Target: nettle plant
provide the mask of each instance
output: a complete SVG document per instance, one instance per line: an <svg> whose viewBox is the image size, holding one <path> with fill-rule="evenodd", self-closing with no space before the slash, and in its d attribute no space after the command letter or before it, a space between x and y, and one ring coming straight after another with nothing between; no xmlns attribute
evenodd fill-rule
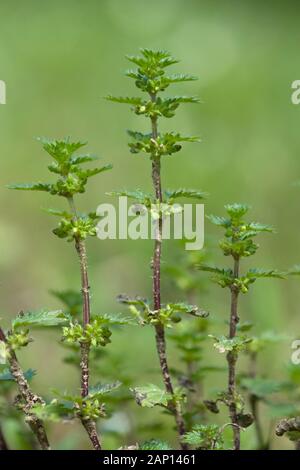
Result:
<svg viewBox="0 0 300 470"><path fill-rule="evenodd" d="M188 137L175 132L160 132L158 127L159 119L173 117L178 107L183 103L198 103L198 98L185 96L164 97L160 95L172 84L196 80L194 76L183 74L167 74L165 69L178 62L167 52L142 49L141 56L127 56L128 60L137 66L136 70L127 70L126 75L134 80L137 88L144 93L146 97L122 97L108 96L107 99L113 102L131 105L134 113L149 119L150 123L150 132L146 133L134 131L127 131L131 139L129 147L132 154L147 154L151 163L151 173L153 188L153 195L145 194L139 189L135 191L124 191L112 193L119 196L128 196L151 211L155 208L153 220L155 237L153 257L151 263L153 276L152 293L152 302L136 297L121 296L119 300L128 305L132 314L137 318L141 325L149 325L154 326L156 345L165 390L153 385L134 388L134 392L138 405L152 407L157 405L162 407L174 416L181 446L184 450L187 446L183 439L186 428L183 415L183 406L186 398L184 388L174 386L167 357L165 329L171 327L180 320L180 316L188 314L198 317L208 316L196 306L183 303L163 303L161 299L161 263L163 222L166 215L165 206L169 208L168 213L171 214L174 203L181 197L202 200L205 195L202 191L191 189L163 190L161 176L162 161L165 156L172 155L180 151L184 142L199 142L198 137Z"/></svg>
<svg viewBox="0 0 300 470"><path fill-rule="evenodd" d="M101 442L96 425L96 419L105 416L105 403L107 394L119 387L120 383L90 385L90 354L110 343L111 331L109 326L127 323L120 316L96 315L91 312L90 293L86 247L86 238L96 235L97 214L93 212L79 214L75 202L75 197L85 192L89 178L111 169L111 165L86 170L81 165L94 161L96 158L86 153L80 154L75 153L86 144L79 142L72 142L68 139L51 141L40 139L44 149L54 160L47 168L59 178L53 183L14 184L9 186L12 190L43 191L62 198L67 202L66 210L48 209L50 214L60 217L59 225L52 231L56 236L74 244L79 261L81 281L81 298L72 291L54 293L67 307L67 311L48 311L20 313L12 323L11 329L6 332L0 330L3 353L2 354L8 366L8 372L17 383L19 391L17 405L26 414L26 419L43 449L50 448L44 424L45 420L52 420L78 418L87 432L95 450L101 450ZM28 383L28 372L23 374L16 356L16 351L28 345L31 340L29 332L32 327L62 326L62 341L74 351L79 351L78 364L80 368L80 394L74 394L55 392L55 398L48 402L32 392ZM77 317L78 309L82 309L82 320Z"/></svg>
<svg viewBox="0 0 300 470"><path fill-rule="evenodd" d="M248 349L254 339L247 334L249 327L248 323L240 323L238 304L240 294L247 294L250 287L257 279L266 278L284 278L284 273L274 270L266 270L254 268L248 269L245 273L241 273L241 261L255 254L259 246L254 241L255 237L264 232L274 232L271 226L253 222L247 222L245 218L250 206L235 203L225 206L227 216L209 216L210 221L214 224L225 229L224 237L220 240L219 245L224 255L232 257L232 268L220 268L202 264L198 266L200 270L212 273L212 280L223 288L228 288L230 292L230 301L229 330L227 335L215 336L211 335L215 347L219 353L226 354L228 370L228 384L226 390L219 392L216 399L205 401L207 408L214 413L219 413L219 403L224 404L229 409L230 424L233 430L233 449L240 450L240 432L252 424L256 417L245 410L245 401L237 385L237 363L240 353ZM205 433L202 428L201 433ZM217 435L222 436L222 433Z"/></svg>

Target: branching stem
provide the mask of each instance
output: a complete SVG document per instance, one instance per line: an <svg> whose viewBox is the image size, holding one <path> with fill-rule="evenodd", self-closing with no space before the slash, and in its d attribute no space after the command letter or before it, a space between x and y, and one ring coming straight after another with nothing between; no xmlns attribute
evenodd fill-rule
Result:
<svg viewBox="0 0 300 470"><path fill-rule="evenodd" d="M91 310L90 305L90 290L88 274L88 269L86 249L85 243L82 239L78 238L75 241L75 248L79 258L81 278L81 289L83 305L82 312L82 319L84 328L85 326L90 323ZM90 343L81 343L80 347L81 355L80 365L81 371L81 395L84 399L89 393L89 363ZM100 439L97 433L96 424L93 420L81 420L82 423L87 432L95 450L101 450L101 446ZM69 197L68 200L72 214L75 220L77 219L77 212L73 197Z"/></svg>
<svg viewBox="0 0 300 470"><path fill-rule="evenodd" d="M153 277L153 301L154 309L158 312L161 308L161 262L162 240L162 235L163 223L162 216L161 213L155 227L155 236L154 251L152 263ZM166 391L174 397L174 389L172 383L167 359L165 333L164 326L159 324L155 326L156 347L162 375ZM152 157L152 179L156 200L162 204L161 166L160 157ZM174 401L173 411L180 440L185 433L185 425L182 413L182 409L180 403ZM156 140L158 136L157 117L151 118L152 135L152 139ZM150 93L150 98L154 103L156 100L156 95ZM180 444L182 449L187 449L187 445L182 442Z"/></svg>
<svg viewBox="0 0 300 470"><path fill-rule="evenodd" d="M32 411L33 407L38 404L44 404L43 398L33 393L25 376L20 366L16 355L14 351L7 342L7 339L2 329L0 327L0 340L6 343L6 346L8 354L7 358L10 372L18 386L19 394L22 401L22 409L26 416L25 420L36 437L42 450L50 450L50 446L43 421L38 418Z"/></svg>
<svg viewBox="0 0 300 470"><path fill-rule="evenodd" d="M232 425L233 429L234 439L234 450L240 450L240 428L238 424L237 410L236 401L236 372L237 354L231 350L227 355L228 369L228 393L230 402L229 407L229 412ZM232 286L231 291L231 311L230 315L229 336L230 340L236 336L237 326L239 321L238 312L238 297L239 293L238 289L234 286ZM239 274L239 258L234 258L234 272L233 274L234 278L238 278Z"/></svg>

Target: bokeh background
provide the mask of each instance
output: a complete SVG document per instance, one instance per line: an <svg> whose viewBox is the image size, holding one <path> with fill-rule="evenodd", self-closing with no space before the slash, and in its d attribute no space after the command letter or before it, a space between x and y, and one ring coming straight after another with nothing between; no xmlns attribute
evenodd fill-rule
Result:
<svg viewBox="0 0 300 470"><path fill-rule="evenodd" d="M7 104L0 106L1 152L0 193L1 214L0 227L0 310L4 325L20 310L61 307L48 291L79 287L78 265L71 245L58 239L51 233L56 221L39 209L60 206L47 195L9 191L4 185L12 182L47 181L48 158L34 138L40 136L88 140L88 151L102 157L104 163L113 162L114 170L94 178L89 185L89 192L78 201L81 209L95 209L99 203L110 200L104 193L115 189L151 188L150 165L147 158L129 154L125 129L145 129L146 122L130 112L127 106L115 105L102 99L106 94L129 95L135 93L133 81L123 76L124 70L130 67L123 56L138 53L139 46L166 49L182 61L172 71L199 75L199 81L180 85L173 92L200 96L202 103L181 108L173 120L164 122L164 128L202 137L202 144L187 144L182 152L163 161L163 179L165 187L193 187L207 191L211 194L205 205L206 213L223 214L223 205L232 201L247 202L252 206L253 219L274 225L278 233L260 237L261 248L254 261L256 266L285 269L300 261L299 226L299 189L292 184L300 178L299 139L300 106L291 104L291 83L299 78L299 7L295 1L247 2L207 0L101 0L40 2L33 0L8 2L0 0L0 78L7 83ZM120 308L115 299L120 292L149 296L151 292L151 273L149 265L152 248L151 241L100 241L94 238L88 244L94 312L119 312ZM241 300L240 315L256 324L256 331L271 330L287 334L289 339L270 349L263 357L260 368L273 377L283 377L290 358L291 339L299 337L299 280L290 279L286 281L261 281ZM161 384L154 344L153 331L145 328L116 331L106 354L103 374L118 377L118 366L130 376L136 386L150 381ZM38 332L32 345L23 353L22 364L38 371L33 383L38 392L48 395L51 388L74 390L78 388L77 370L60 362L65 350L56 344L60 332ZM171 421L157 410L148 412L132 402L117 410L111 419L101 424L106 429L104 446L111 448L156 436L174 440ZM212 284L196 299L222 325L228 313L228 293ZM54 425L49 432L56 448L89 447L78 425ZM171 242L165 242L163 263L179 264L185 255L181 247ZM207 223L205 233L210 242L214 262L228 263L219 256L217 246L218 230ZM181 300L181 295L168 279L164 281L164 299ZM6 420L5 431L12 445L21 445L13 422ZM206 355L208 363L225 364L208 342ZM224 381L225 375L214 374L208 380L208 392ZM245 447L250 448L254 445L253 429L249 429L243 437ZM273 448L291 447L287 440L274 438ZM169 346L170 362L177 363L177 352ZM152 432L151 426L159 418L160 428ZM268 430L268 415L264 416L264 429ZM123 438L114 433L118 429L124 433ZM200 283L207 275L198 273Z"/></svg>

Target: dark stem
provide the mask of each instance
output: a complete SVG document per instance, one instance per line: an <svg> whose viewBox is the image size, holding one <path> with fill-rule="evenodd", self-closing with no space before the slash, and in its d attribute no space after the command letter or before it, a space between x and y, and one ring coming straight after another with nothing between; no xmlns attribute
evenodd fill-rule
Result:
<svg viewBox="0 0 300 470"><path fill-rule="evenodd" d="M163 222L161 214L155 226L155 238L154 251L152 263L153 277L153 300L154 310L159 311L161 308L161 258ZM164 326L161 324L157 324L155 328L156 347L158 354L162 375L166 391L174 397L174 391L169 370L166 351L166 344ZM153 156L152 163L152 179L156 200L160 203L162 203L161 173L161 166L160 157ZM175 418L177 429L179 435L181 448L184 450L189 447L180 440L185 433L185 425L182 413L182 409L180 403L174 401L172 409ZM157 122L157 118L153 117L151 120L152 130L152 137L155 141L158 135ZM152 101L156 101L156 95L150 95Z"/></svg>
<svg viewBox="0 0 300 470"><path fill-rule="evenodd" d="M17 384L20 396L23 402L22 405L22 409L26 416L25 421L29 426L36 437L42 450L50 450L50 446L43 421L37 418L32 409L36 404L44 404L43 398L33 393L23 372L20 366L16 355L14 351L7 342L7 339L2 329L0 327L0 340L5 342L8 353L7 358L10 372Z"/></svg>
<svg viewBox="0 0 300 470"><path fill-rule="evenodd" d="M227 354L228 370L228 393L230 402L229 407L229 412L232 425L233 429L234 439L234 450L240 450L240 429L238 423L237 411L236 402L236 372L237 354L231 351ZM231 292L231 311L230 315L229 336L230 340L236 336L237 326L239 321L238 312L238 299L239 291L232 285ZM239 274L239 257L234 260L234 278L238 278Z"/></svg>
<svg viewBox="0 0 300 470"><path fill-rule="evenodd" d="M78 238L75 241L75 247L79 259L81 278L81 291L83 304L82 315L83 327L90 323L91 312L90 303L90 290L88 274L87 256L85 242ZM90 343L81 343L80 346L81 358L80 362L81 374L81 395L84 399L89 393L89 365ZM100 440L97 434L96 423L92 420L86 420L80 419L87 432L95 450L101 450ZM75 220L78 218L73 196L67 199L72 213Z"/></svg>
<svg viewBox="0 0 300 470"><path fill-rule="evenodd" d="M0 451L3 450L9 450L9 448L4 435L2 429L0 425Z"/></svg>

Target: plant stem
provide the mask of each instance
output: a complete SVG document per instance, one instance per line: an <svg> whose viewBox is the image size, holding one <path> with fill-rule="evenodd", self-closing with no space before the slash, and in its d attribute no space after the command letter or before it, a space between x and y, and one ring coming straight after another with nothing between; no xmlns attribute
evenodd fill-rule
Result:
<svg viewBox="0 0 300 470"><path fill-rule="evenodd" d="M158 312L161 308L161 264L162 236L163 222L161 212L155 227L155 236L154 251L152 263L153 277L153 301L154 309ZM161 324L157 324L155 328L156 347L159 359L163 379L165 387L167 393L174 397L174 391L172 383L167 359L165 333L164 326ZM152 180L156 199L161 205L162 201L161 168L160 156L159 158L153 156L152 163ZM173 411L176 423L178 434L181 442L181 438L185 433L185 425L182 413L181 404L174 401L172 412ZM158 136L157 117L151 117L152 139L156 140ZM154 103L156 101L156 94L149 96ZM180 442L181 448L186 449L188 448L186 444Z"/></svg>
<svg viewBox="0 0 300 470"><path fill-rule="evenodd" d="M9 366L9 369L18 387L19 391L20 397L24 403L22 403L22 409L26 416L25 421L29 426L36 437L42 450L50 450L50 446L43 421L37 418L37 417L32 411L33 407L38 404L44 404L43 398L33 393L18 362L17 356L14 351L7 342L7 339L2 329L0 327L0 340L5 342L8 354L7 358Z"/></svg>
<svg viewBox="0 0 300 470"><path fill-rule="evenodd" d="M0 425L0 451L3 450L9 450L9 448L4 435L2 429Z"/></svg>
<svg viewBox="0 0 300 470"><path fill-rule="evenodd" d="M75 248L79 258L81 278L81 289L83 305L82 315L83 327L90 323L91 310L90 305L90 290L88 274L87 256L85 242L78 238L75 241ZM89 393L89 365L90 343L81 343L80 346L81 358L80 362L81 374L81 395L84 399ZM95 450L101 450L101 444L97 433L96 424L92 419L86 420L81 419L82 424L87 432ZM75 220L78 218L73 196L67 199L72 213Z"/></svg>
<svg viewBox="0 0 300 470"><path fill-rule="evenodd" d="M227 353L228 371L228 392L230 403L229 408L229 412L232 425L233 429L234 439L234 450L240 450L240 428L238 424L237 414L236 399L236 372L237 354L231 351ZM239 321L238 312L237 310L238 306L238 298L239 292L233 285L231 288L231 311L230 315L229 336L230 340L236 336L237 325ZM234 270L233 274L234 278L238 278L239 274L239 258L234 258Z"/></svg>

